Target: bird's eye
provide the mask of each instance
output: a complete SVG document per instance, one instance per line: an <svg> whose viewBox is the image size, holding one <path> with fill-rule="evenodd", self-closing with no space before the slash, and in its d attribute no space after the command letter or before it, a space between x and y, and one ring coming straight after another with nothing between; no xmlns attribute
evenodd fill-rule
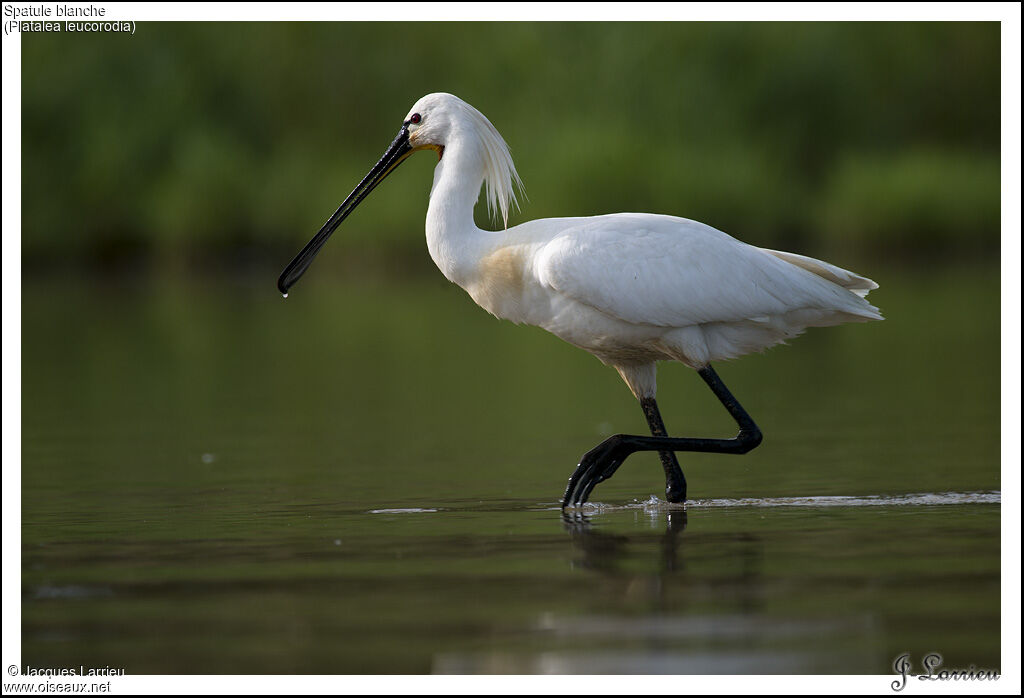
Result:
<svg viewBox="0 0 1024 698"><path fill-rule="evenodd" d="M418 113L414 113L410 118L410 122L414 124L416 124L420 123L422 116Z"/></svg>

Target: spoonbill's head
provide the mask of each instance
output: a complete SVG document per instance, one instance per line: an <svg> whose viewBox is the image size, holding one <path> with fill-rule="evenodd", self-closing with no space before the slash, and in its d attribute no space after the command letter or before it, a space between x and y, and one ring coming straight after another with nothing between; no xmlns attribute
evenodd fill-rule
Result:
<svg viewBox="0 0 1024 698"><path fill-rule="evenodd" d="M500 214L506 227L510 207L517 205L515 187L522 187L507 146L498 132L483 114L456 96L446 93L433 93L420 98L406 114L398 134L380 159L312 239L284 270L278 280L278 289L286 296L290 287L301 277L335 229L378 184L416 150L434 150L438 155L439 162L443 160L446 148L455 147L462 153L458 167L465 168L459 175L471 179L474 173L482 177L486 187L489 211Z"/></svg>
<svg viewBox="0 0 1024 698"><path fill-rule="evenodd" d="M447 93L433 93L420 98L411 108L404 119L403 126L409 133L409 142L413 149L432 149L438 152L439 160L443 155L443 149L455 133L464 130L468 112L476 110L460 99Z"/></svg>

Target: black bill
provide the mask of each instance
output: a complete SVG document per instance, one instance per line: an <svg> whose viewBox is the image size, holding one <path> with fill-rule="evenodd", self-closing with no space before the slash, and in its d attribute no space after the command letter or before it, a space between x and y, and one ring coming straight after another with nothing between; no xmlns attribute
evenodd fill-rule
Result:
<svg viewBox="0 0 1024 698"><path fill-rule="evenodd" d="M277 285L281 293L287 295L288 291L307 269L317 254L337 227L376 186L412 152L413 148L410 144L408 127L403 125L394 141L376 164L310 241L289 264L280 275Z"/></svg>

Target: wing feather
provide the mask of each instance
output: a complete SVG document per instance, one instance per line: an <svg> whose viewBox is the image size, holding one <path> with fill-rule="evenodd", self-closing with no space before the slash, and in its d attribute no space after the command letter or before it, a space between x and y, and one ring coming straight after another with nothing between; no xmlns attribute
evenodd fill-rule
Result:
<svg viewBox="0 0 1024 698"><path fill-rule="evenodd" d="M816 272L811 259L792 255L800 264L787 260L786 253L769 252L739 241L718 230L692 220L648 214L615 214L583 219L550 240L537 254L535 271L541 283L591 307L630 323L677 327L714 322L761 320L805 309L828 310L875 318L878 311L856 294ZM817 262L834 279L842 274L860 278L824 262Z"/></svg>

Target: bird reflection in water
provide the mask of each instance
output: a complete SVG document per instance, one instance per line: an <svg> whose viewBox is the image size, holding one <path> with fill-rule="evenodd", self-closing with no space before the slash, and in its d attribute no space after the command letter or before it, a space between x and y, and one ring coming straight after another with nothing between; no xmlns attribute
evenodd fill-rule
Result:
<svg viewBox="0 0 1024 698"><path fill-rule="evenodd" d="M750 532L721 533L691 530L689 535L683 536L689 524L687 511L683 509L649 512L652 529L663 523L663 533L656 537L646 533L622 533L610 531L595 521L601 514L579 511L563 511L562 522L577 553L571 563L573 569L593 572L625 586L619 590L623 598L636 600L639 595L663 611L691 608L701 600L727 601L731 611L742 613L753 613L762 610L764 553L764 542Z"/></svg>

